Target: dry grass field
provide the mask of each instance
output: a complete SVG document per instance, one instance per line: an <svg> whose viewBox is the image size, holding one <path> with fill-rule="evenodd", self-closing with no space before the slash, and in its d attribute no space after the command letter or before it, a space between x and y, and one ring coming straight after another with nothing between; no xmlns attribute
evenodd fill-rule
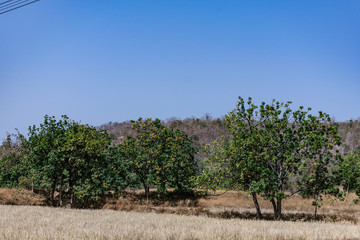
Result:
<svg viewBox="0 0 360 240"><path fill-rule="evenodd" d="M151 201L146 203L143 191L135 191L127 192L126 196L117 199L111 198L104 198L98 210L76 210L65 208L54 208L44 207L38 205L46 205L46 199L42 196L26 190L8 189L0 189L0 239L142 239L360 239L360 206L353 203L354 195L349 196L347 201L325 199L324 206L320 208L320 214L318 222L312 219L313 209L310 200L295 196L285 200L283 204L283 221L255 221L256 216L251 198L246 193L230 192L219 192L205 196L172 197L166 200L160 200L153 191ZM268 201L260 200L263 214L267 220L272 220L272 213L271 206Z"/></svg>
<svg viewBox="0 0 360 240"><path fill-rule="evenodd" d="M219 191L214 194L209 194L205 196L171 197L166 200L159 199L154 189L150 198L150 202L146 203L145 197L143 191L128 191L125 196L115 199L110 197L102 199L101 203L95 206L96 208L114 210L165 213L172 213L184 215L198 215L222 218L256 219L256 215L252 200L250 196L243 192L227 192ZM330 199L324 199L324 204L319 210L319 220L328 222L341 221L348 221L354 223L360 223L360 204L354 204L353 201L356 198L356 194L351 194L346 201L342 201ZM296 221L309 221L313 220L313 208L311 199L304 199L299 196L295 195L283 201L283 220ZM35 194L28 190L12 189L0 189L0 205L32 205L43 206L47 205L46 199L41 194ZM259 202L265 219L272 220L272 207L269 201L266 201L259 197Z"/></svg>
<svg viewBox="0 0 360 240"><path fill-rule="evenodd" d="M360 239L360 225L352 224L348 222L327 223L321 222L259 221L235 219L223 219L200 216L189 216L168 214L146 213L105 210L78 210L31 206L10 206L0 205L1 216L0 221L0 239L35 239L39 240L48 239Z"/></svg>
<svg viewBox="0 0 360 240"><path fill-rule="evenodd" d="M146 212L171 213L186 215L199 215L222 218L256 219L256 214L253 203L252 198L244 192L235 192L231 191L227 192L219 191L215 194L211 194L201 197L191 197L183 199L174 199L162 201L153 196L149 204L144 201L144 195L140 190L132 193L128 193L126 198L122 197L118 199L108 199L101 208L105 209ZM341 221L348 221L354 223L360 223L360 204L354 204L353 200L357 195L351 194L346 201L343 201L324 198L323 205L319 210L319 220L328 222ZM283 201L283 220L296 221L309 221L313 220L314 206L313 208L311 199L304 199L299 196L295 195ZM273 217L273 210L270 202L259 197L259 202L265 219L271 220Z"/></svg>

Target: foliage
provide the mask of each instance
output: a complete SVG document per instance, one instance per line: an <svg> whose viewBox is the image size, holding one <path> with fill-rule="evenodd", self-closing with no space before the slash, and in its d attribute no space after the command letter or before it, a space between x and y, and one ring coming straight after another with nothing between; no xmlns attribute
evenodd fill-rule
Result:
<svg viewBox="0 0 360 240"><path fill-rule="evenodd" d="M341 138L338 135L337 127L332 124L329 115L326 114L320 111L318 116L309 115L307 121L303 121L302 125L304 126L307 133L306 137L302 143L304 149L303 154L307 162L307 168L302 173L303 177L299 185L299 189L302 196L315 198L313 204L315 207L315 218L317 215L317 208L321 206L322 195L326 194L334 195L342 200L342 193L336 186L336 178L332 170L332 165L337 164L341 158L337 151L333 151L335 147L340 145Z"/></svg>
<svg viewBox="0 0 360 240"><path fill-rule="evenodd" d="M347 195L351 192L356 192L359 197L360 195L360 151L355 151L351 153L342 158L342 159L339 164L337 174L337 179L339 183L343 186L344 190L346 190Z"/></svg>
<svg viewBox="0 0 360 240"><path fill-rule="evenodd" d="M124 175L110 175L109 173L113 171L115 164L112 163L113 158L109 157L108 151L111 140L106 132L100 131L90 126L77 123L73 121L69 121L66 116L62 116L62 119L58 121L53 117L45 116L44 122L38 129L34 126L30 129L28 143L27 141L28 154L27 158L29 162L32 175L39 187L46 189L54 206L56 204L55 195L56 189L59 193L59 204L61 205L64 198L63 193L70 195L71 205L75 206L78 199L80 204L85 204L90 200L98 200L100 195L104 194L106 191L115 189L114 183L119 183L119 178ZM119 184L115 190L117 191L126 186ZM119 173L119 166L117 165L115 169Z"/></svg>
<svg viewBox="0 0 360 240"><path fill-rule="evenodd" d="M71 127L65 133L65 138L66 140L61 147L60 150L65 160L66 160L62 174L62 181L66 180L69 186L69 191L79 200L84 201L89 199L98 200L99 196L109 189L106 180L106 173L108 166L106 159L106 152L110 144L110 139L106 133L106 132L99 131L94 128L87 125L82 125L74 122Z"/></svg>
<svg viewBox="0 0 360 240"><path fill-rule="evenodd" d="M132 128L136 130L137 134L136 138L129 137L119 145L119 150L126 158L131 170L136 174L145 191L148 199L149 189L150 185L155 185L162 196L167 194L167 188L172 187L181 192L188 191L192 189L192 178L195 174L196 170L196 164L194 160L194 155L196 150L192 145L192 140L185 133L178 130L173 130L162 125L159 119L154 120L150 119L142 120L141 118L137 121L133 121Z"/></svg>
<svg viewBox="0 0 360 240"><path fill-rule="evenodd" d="M226 143L224 137L219 141L215 141L203 147L206 156L204 159L204 163L203 168L201 174L197 176L196 181L196 187L200 189L211 190L215 192L216 190L221 189L241 190L242 189L237 182L233 182L230 176L233 172L231 171L230 160L228 155L229 151L228 148L230 144Z"/></svg>
<svg viewBox="0 0 360 240"><path fill-rule="evenodd" d="M262 102L260 106L256 106L250 97L247 103L240 96L236 108L226 116L225 120L231 136L229 143L221 150L215 144L214 155L207 159L208 168L202 173L203 179L211 175L208 170L214 174L223 175L221 171L226 171L226 178L221 177L224 186L236 186L252 195L259 219L262 216L257 200L257 193L261 195L272 203L274 210L274 219L281 219L281 201L288 196L285 191L285 187L290 177L302 173L307 165L303 159L318 160L325 160L323 165L327 167L334 156L331 152L332 147L340 142L336 134L336 128L323 122L328 121L328 116L320 111L319 116L313 116L308 113L311 109L304 111L302 107L295 111L290 109L291 102L281 103L274 100L270 105ZM308 185L309 189L318 192L318 190L314 190L314 186ZM217 181L211 182L219 185ZM321 190L325 187L321 184ZM321 151L322 155L318 156Z"/></svg>
<svg viewBox="0 0 360 240"><path fill-rule="evenodd" d="M25 138L19 133L16 135L7 134L7 137L0 147L0 187L8 187L10 188L19 186L19 180L25 177L26 173L24 170L24 144Z"/></svg>
<svg viewBox="0 0 360 240"><path fill-rule="evenodd" d="M224 136L226 141L229 141L229 133L227 130L224 118L213 118L207 114L200 118L195 117L182 119L174 118L170 118L161 122L165 126L174 129L178 129L185 132L188 136L192 136L194 145L200 148L199 151L195 157L199 164L201 164L205 156L203 146L210 144L216 140L219 141ZM338 126L339 136L341 136L342 140L341 146L338 147L339 151L343 156L353 151L358 147L360 147L360 118L357 119L344 122L333 122L334 125ZM128 136L136 137L136 131L131 128L131 121L125 121L123 122L109 122L98 127L105 130L113 137L113 143L117 144L124 140Z"/></svg>
<svg viewBox="0 0 360 240"><path fill-rule="evenodd" d="M256 200L254 194L262 194L266 199L270 200L274 208L274 218L278 220L281 216L281 201L287 196L284 191L284 187L289 175L296 174L302 165L300 150L300 144L304 135L304 129L298 126L300 122L304 120L306 112L301 109L294 112L289 108L291 102L283 103L273 101L271 104L262 103L259 107L253 104L250 97L246 107L244 99L240 97L235 109L226 116L227 125L232 137L232 146L230 149L232 170L239 173L234 175L234 180L240 184L244 189L253 195L255 202Z"/></svg>
<svg viewBox="0 0 360 240"><path fill-rule="evenodd" d="M336 186L340 184L347 191L355 191L360 197L360 173L359 152L349 151L360 147L356 143L358 132L359 120L342 123L333 123L327 114L321 112L315 117L301 107L295 111L290 109L291 102L283 103L274 101L269 104L263 102L257 107L250 97L247 103L240 97L235 109L224 118L214 120L208 115L201 119L195 118L181 120L173 119L163 122L159 120L143 119L129 123L109 123L108 129L112 132L111 137L106 133L88 125L77 123L64 116L59 120L46 115L42 124L30 127L28 141L21 134L9 135L0 147L0 187L20 187L41 189L47 196L53 205L61 205L64 200L71 199L72 205L87 204L89 200L98 200L101 195L110 191L116 195L120 194L126 187L143 186L148 196L150 187L155 186L161 196L166 196L168 187L182 193L192 190L199 165L202 165L202 172L195 182L198 188L214 190L219 189L246 190L252 197L260 219L262 214L257 199L260 195L273 204L275 219L281 218L281 201L289 195L289 191L298 192L305 198L314 198L315 213L322 203L323 196L328 194L342 198L342 194ZM345 147L339 147L341 141L337 127L339 127L341 135L345 137ZM349 154L342 159L336 149ZM294 181L293 185L289 188L289 180ZM129 135L125 140L123 135Z"/></svg>
<svg viewBox="0 0 360 240"><path fill-rule="evenodd" d="M62 116L61 120L57 121L54 116L52 117L46 115L44 118L44 122L38 127L35 126L29 127L29 137L26 146L27 154L26 159L28 162L29 171L32 179L37 186L46 190L51 202L55 205L55 191L57 186L63 179L66 163L66 159L62 151L63 144L66 142L66 131L72 126L73 122L69 121L68 116Z"/></svg>
<svg viewBox="0 0 360 240"><path fill-rule="evenodd" d="M110 147L107 152L104 161L106 161L107 166L106 170L104 174L105 178L105 182L107 183L108 189L114 192L114 196L117 196L123 192L125 188L130 187L136 187L137 183L136 175L131 170L129 164L126 160L124 156L120 151L118 147Z"/></svg>

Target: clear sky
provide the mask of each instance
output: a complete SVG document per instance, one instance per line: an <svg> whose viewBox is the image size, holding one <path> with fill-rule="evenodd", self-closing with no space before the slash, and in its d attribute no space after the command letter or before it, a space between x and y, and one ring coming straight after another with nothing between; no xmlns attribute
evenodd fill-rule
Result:
<svg viewBox="0 0 360 240"><path fill-rule="evenodd" d="M41 0L41 1L5 14L0 15L0 140L5 137L6 132L15 133L14 128L18 128L22 134L27 134L27 126L41 123L45 114L57 116L67 114L71 119L96 126L104 123L150 117L164 119L175 117L183 119L187 117L200 117L209 112L214 118L223 116L234 108L238 96L253 98L255 102L276 100L285 101L292 100L295 108L300 105L327 112L338 121L343 121L360 118L360 0L300 0L245 1L237 0L76 0Z"/></svg>

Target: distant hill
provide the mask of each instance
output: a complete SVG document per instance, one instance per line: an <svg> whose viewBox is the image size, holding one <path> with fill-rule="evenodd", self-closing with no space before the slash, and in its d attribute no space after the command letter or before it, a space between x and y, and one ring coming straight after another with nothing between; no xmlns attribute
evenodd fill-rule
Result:
<svg viewBox="0 0 360 240"><path fill-rule="evenodd" d="M344 122L338 122L334 123L339 127L339 134L342 138L342 143L343 154L346 154L352 151L356 150L360 150L360 118L356 119L358 120L351 120Z"/></svg>
<svg viewBox="0 0 360 240"><path fill-rule="evenodd" d="M201 118L187 118L183 120L172 118L162 122L163 124L171 128L178 129L186 132L189 136L193 136L194 144L197 146L202 146L210 143L217 139L220 139L223 135L227 139L229 138L229 134L226 129L224 119L220 118L213 118L209 115L206 115ZM351 120L344 122L335 122L339 129L339 134L342 139L342 144L339 151L343 154L346 154L356 149L360 149L360 117L356 120ZM115 144L119 143L129 135L131 136L135 136L135 131L131 129L131 121L126 121L124 122L110 122L97 128L106 130L113 138L114 145ZM198 161L202 159L201 150L197 157Z"/></svg>

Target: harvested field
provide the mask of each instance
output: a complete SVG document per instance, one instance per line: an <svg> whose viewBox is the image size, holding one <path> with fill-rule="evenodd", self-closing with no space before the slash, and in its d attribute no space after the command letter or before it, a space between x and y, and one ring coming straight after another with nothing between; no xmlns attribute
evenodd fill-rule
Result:
<svg viewBox="0 0 360 240"><path fill-rule="evenodd" d="M0 239L126 239L360 239L360 226L349 223L296 222L280 221L282 222L210 218L202 216L184 216L168 214L145 213L104 210L78 210L30 206L2 206L0 208L2 215L0 219Z"/></svg>

